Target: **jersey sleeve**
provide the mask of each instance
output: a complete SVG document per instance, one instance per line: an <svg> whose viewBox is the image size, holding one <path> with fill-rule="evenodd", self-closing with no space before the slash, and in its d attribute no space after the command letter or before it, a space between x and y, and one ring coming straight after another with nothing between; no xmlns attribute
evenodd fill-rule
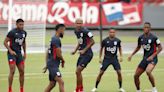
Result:
<svg viewBox="0 0 164 92"><path fill-rule="evenodd" d="M94 37L93 36L92 32L90 31L86 28L85 28L87 36L90 38Z"/></svg>
<svg viewBox="0 0 164 92"><path fill-rule="evenodd" d="M14 36L14 35L13 31L10 31L7 35L8 38L13 38Z"/></svg>
<svg viewBox="0 0 164 92"><path fill-rule="evenodd" d="M138 47L141 46L141 37L139 37L138 40Z"/></svg>
<svg viewBox="0 0 164 92"><path fill-rule="evenodd" d="M25 43L27 35L27 32L25 30L25 35L23 43Z"/></svg>
<svg viewBox="0 0 164 92"><path fill-rule="evenodd" d="M161 43L158 37L155 37L155 44L157 45L161 44Z"/></svg>
<svg viewBox="0 0 164 92"><path fill-rule="evenodd" d="M25 37L27 37L27 32L25 30Z"/></svg>
<svg viewBox="0 0 164 92"><path fill-rule="evenodd" d="M118 40L118 47L121 47L121 40Z"/></svg>
<svg viewBox="0 0 164 92"><path fill-rule="evenodd" d="M52 38L51 44L57 48L61 48L60 41L59 39Z"/></svg>
<svg viewBox="0 0 164 92"><path fill-rule="evenodd" d="M105 47L105 41L104 39L101 43L101 47Z"/></svg>

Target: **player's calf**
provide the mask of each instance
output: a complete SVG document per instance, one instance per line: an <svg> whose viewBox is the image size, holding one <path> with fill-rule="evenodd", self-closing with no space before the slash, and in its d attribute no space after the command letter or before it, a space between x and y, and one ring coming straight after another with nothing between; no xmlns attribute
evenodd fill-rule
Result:
<svg viewBox="0 0 164 92"><path fill-rule="evenodd" d="M56 83L57 82L51 81L50 81L49 85L47 87L44 92L49 92L55 87Z"/></svg>
<svg viewBox="0 0 164 92"><path fill-rule="evenodd" d="M62 77L56 77L55 79L58 83L59 84L59 88L60 92L65 92L64 87L64 81L60 78Z"/></svg>

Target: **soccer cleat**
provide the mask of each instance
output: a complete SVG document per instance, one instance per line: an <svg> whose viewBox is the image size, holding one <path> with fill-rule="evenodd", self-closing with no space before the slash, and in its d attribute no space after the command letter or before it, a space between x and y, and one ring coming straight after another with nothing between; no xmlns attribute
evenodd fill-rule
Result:
<svg viewBox="0 0 164 92"><path fill-rule="evenodd" d="M92 92L96 92L97 90L97 88L94 88L90 91Z"/></svg>
<svg viewBox="0 0 164 92"><path fill-rule="evenodd" d="M136 90L136 92L141 92L141 90Z"/></svg>
<svg viewBox="0 0 164 92"><path fill-rule="evenodd" d="M120 87L119 92L125 92L125 91L122 87L121 89Z"/></svg>
<svg viewBox="0 0 164 92"><path fill-rule="evenodd" d="M157 87L153 87L152 92L158 92L156 88Z"/></svg>

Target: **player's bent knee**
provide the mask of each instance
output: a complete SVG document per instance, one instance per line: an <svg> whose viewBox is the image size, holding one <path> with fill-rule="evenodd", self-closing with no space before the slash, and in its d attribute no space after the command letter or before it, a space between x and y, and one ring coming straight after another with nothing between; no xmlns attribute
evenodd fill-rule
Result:
<svg viewBox="0 0 164 92"><path fill-rule="evenodd" d="M61 85L64 85L64 81L62 80L61 80L57 82Z"/></svg>
<svg viewBox="0 0 164 92"><path fill-rule="evenodd" d="M24 76L24 72L22 72L21 71L20 76Z"/></svg>
<svg viewBox="0 0 164 92"><path fill-rule="evenodd" d="M149 77L151 74L151 72L150 71L146 71L146 73Z"/></svg>
<svg viewBox="0 0 164 92"><path fill-rule="evenodd" d="M81 73L81 71L77 70L76 71L76 75L82 74Z"/></svg>
<svg viewBox="0 0 164 92"><path fill-rule="evenodd" d="M10 75L12 75L12 77L15 73L15 71L10 71Z"/></svg>

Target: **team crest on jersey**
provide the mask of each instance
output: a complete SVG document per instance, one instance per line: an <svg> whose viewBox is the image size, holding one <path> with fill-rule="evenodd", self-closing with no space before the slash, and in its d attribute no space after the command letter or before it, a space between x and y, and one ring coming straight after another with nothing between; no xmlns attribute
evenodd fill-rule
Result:
<svg viewBox="0 0 164 92"><path fill-rule="evenodd" d="M117 41L114 41L114 45L117 45Z"/></svg>
<svg viewBox="0 0 164 92"><path fill-rule="evenodd" d="M148 43L151 43L153 41L150 39L149 38Z"/></svg>
<svg viewBox="0 0 164 92"><path fill-rule="evenodd" d="M143 41L143 39L140 40Z"/></svg>
<svg viewBox="0 0 164 92"><path fill-rule="evenodd" d="M23 39L25 36L25 34L23 34Z"/></svg>
<svg viewBox="0 0 164 92"><path fill-rule="evenodd" d="M149 51L151 47L150 44L145 44L147 45L143 45L143 48L147 51Z"/></svg>
<svg viewBox="0 0 164 92"><path fill-rule="evenodd" d="M83 33L80 33L80 36L83 37Z"/></svg>

